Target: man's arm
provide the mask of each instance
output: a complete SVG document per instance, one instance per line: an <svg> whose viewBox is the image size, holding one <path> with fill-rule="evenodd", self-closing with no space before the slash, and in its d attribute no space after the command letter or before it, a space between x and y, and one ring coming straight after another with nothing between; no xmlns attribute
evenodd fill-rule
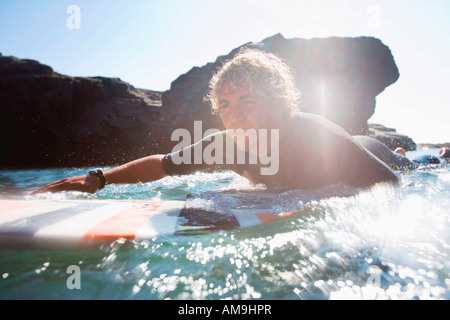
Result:
<svg viewBox="0 0 450 320"><path fill-rule="evenodd" d="M107 184L132 183L156 181L168 175L165 173L162 162L164 155L154 155L138 159L104 172L105 179ZM87 175L72 177L51 183L29 193L29 195L46 192L73 191L78 191L94 193L100 188L100 180L97 176Z"/></svg>

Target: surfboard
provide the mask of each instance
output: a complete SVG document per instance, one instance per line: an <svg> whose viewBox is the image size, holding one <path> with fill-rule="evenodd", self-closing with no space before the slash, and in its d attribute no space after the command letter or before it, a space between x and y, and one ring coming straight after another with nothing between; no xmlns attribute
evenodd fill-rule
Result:
<svg viewBox="0 0 450 320"><path fill-rule="evenodd" d="M62 249L90 247L122 239L141 241L154 239L158 237L165 236L212 232L250 227L262 224L267 224L302 211L304 207L281 214L274 212L272 203L277 195L268 193L224 192L191 195L184 200L30 200L23 199L15 200L0 200L0 248L21 249Z"/></svg>

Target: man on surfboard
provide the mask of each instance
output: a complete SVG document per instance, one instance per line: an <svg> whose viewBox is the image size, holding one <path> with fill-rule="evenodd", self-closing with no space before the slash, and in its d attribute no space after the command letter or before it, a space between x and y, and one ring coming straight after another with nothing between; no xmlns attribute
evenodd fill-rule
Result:
<svg viewBox="0 0 450 320"><path fill-rule="evenodd" d="M153 155L136 160L106 171L95 170L86 175L67 178L46 185L30 193L67 191L72 190L94 193L106 184L148 182L157 180L169 175L189 174L199 170L222 169L231 170L255 183L261 183L272 189L300 189L311 190L341 182L354 187L367 187L379 182L398 183L398 177L383 161L366 148L342 128L319 116L299 111L299 93L294 84L292 73L288 66L273 54L251 49L244 48L231 60L226 62L210 81L210 91L207 98L211 103L213 111L219 114L227 130L214 133L200 141L172 153ZM234 142L233 148L219 148L215 144L214 161L193 159L194 155L211 148L211 144L220 140ZM265 140L265 145L253 143L247 133L252 131L258 133L271 131L277 134ZM272 158L271 170L261 170L267 167L267 162L262 161L264 155L269 156L277 153L277 158ZM237 159L237 154L245 154L241 160ZM178 161L191 157L194 161ZM255 154L257 161L250 161Z"/></svg>

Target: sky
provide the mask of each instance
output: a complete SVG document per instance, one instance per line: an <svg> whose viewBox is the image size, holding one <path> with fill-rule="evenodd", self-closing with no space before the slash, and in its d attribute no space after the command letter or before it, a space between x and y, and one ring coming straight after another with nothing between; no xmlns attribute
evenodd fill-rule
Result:
<svg viewBox="0 0 450 320"><path fill-rule="evenodd" d="M258 42L279 32L286 38L321 38L333 36L351 37L366 36L376 37L390 48L400 72L400 79L377 96L376 111L368 122L382 124L410 137L417 143L437 143L450 142L449 120L450 116L449 86L450 56L450 0L205 0L18 0L0 0L0 51L3 55L36 60L53 68L56 72L72 76L93 76L118 77L136 87L159 91L169 90L171 82L195 66L202 66L248 42Z"/></svg>

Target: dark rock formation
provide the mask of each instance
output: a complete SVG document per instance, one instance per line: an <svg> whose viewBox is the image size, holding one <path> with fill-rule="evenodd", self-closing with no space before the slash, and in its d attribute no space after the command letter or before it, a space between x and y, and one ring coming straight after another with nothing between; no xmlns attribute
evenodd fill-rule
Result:
<svg viewBox="0 0 450 320"><path fill-rule="evenodd" d="M161 110L161 93L147 90L137 89L119 79L96 77L88 78L64 76L53 71L51 67L44 65L32 60L23 60L12 57L0 56L0 166L5 167L77 166L122 163L147 154L152 148L148 145L149 123L160 120Z"/></svg>
<svg viewBox="0 0 450 320"><path fill-rule="evenodd" d="M444 143L436 143L438 144L432 143L421 143L417 144L417 147L420 148L435 148L439 149L445 147L450 148L450 142L446 142Z"/></svg>
<svg viewBox="0 0 450 320"><path fill-rule="evenodd" d="M391 149L394 150L398 147L401 147L405 149L405 151L409 151L416 150L417 147L415 142L408 136L397 133L395 129L389 128L379 124L369 124L368 135L382 142Z"/></svg>
<svg viewBox="0 0 450 320"><path fill-rule="evenodd" d="M307 40L301 39L285 39L280 33L257 43L248 43L243 46L251 48L256 48L273 53L280 57L294 70L296 77L296 83L302 94L302 110L322 115L344 128L352 134L368 134L367 120L373 115L375 108L375 97L398 79L399 73L390 50L378 39L366 37L352 38L333 38ZM209 103L202 101L208 91L208 82L212 75L222 64L224 60L232 58L240 48L236 48L227 55L219 57L214 63L210 63L200 68L196 67L180 77L173 82L170 89L163 94L163 119L168 122L168 128L175 128L182 127L190 130L194 120L202 120L205 128L211 127L220 129L222 125L219 119L211 114Z"/></svg>

